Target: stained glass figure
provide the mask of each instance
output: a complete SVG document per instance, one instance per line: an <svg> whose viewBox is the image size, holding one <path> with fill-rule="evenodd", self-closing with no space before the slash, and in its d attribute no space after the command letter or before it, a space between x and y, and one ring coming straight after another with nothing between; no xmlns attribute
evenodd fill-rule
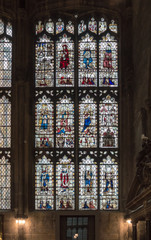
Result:
<svg viewBox="0 0 151 240"><path fill-rule="evenodd" d="M107 29L107 22L103 19L105 18L101 18L101 21L99 21L99 34L100 34L106 31Z"/></svg>
<svg viewBox="0 0 151 240"><path fill-rule="evenodd" d="M1 40L0 38L0 87L11 87L12 68L12 44L10 40L6 38L2 38Z"/></svg>
<svg viewBox="0 0 151 240"><path fill-rule="evenodd" d="M96 34L97 34L97 23L94 18L90 18L92 19L88 22L88 29L92 32Z"/></svg>
<svg viewBox="0 0 151 240"><path fill-rule="evenodd" d="M97 85L97 44L93 37L88 34L84 35L79 42L79 53L78 70L79 82L79 86L85 87L88 86L92 87Z"/></svg>
<svg viewBox="0 0 151 240"><path fill-rule="evenodd" d="M9 22L6 26L6 34L12 37L12 24L10 23Z"/></svg>
<svg viewBox="0 0 151 240"><path fill-rule="evenodd" d="M70 37L69 39L65 33L64 35L60 37L59 41L56 42L56 86L63 86L61 87L69 86L73 86L74 84L74 46L73 39L72 41Z"/></svg>
<svg viewBox="0 0 151 240"><path fill-rule="evenodd" d="M54 34L54 24L52 20L50 18L47 23L46 21L46 26L45 27L47 32L53 34Z"/></svg>
<svg viewBox="0 0 151 240"><path fill-rule="evenodd" d="M100 125L100 147L103 147L112 148L118 147L118 104L116 100L108 94L107 96L103 97L100 103L99 113L100 115L99 121Z"/></svg>
<svg viewBox="0 0 151 240"><path fill-rule="evenodd" d="M6 96L2 96L0 99L0 148L7 148L11 147L11 104L7 97Z"/></svg>
<svg viewBox="0 0 151 240"><path fill-rule="evenodd" d="M113 32L117 33L117 25L114 20L111 20L111 23L109 25L109 29Z"/></svg>
<svg viewBox="0 0 151 240"><path fill-rule="evenodd" d="M75 207L75 196L74 189L75 185L74 181L74 163L66 156L65 156L57 162L56 167L56 209L59 210L73 210Z"/></svg>
<svg viewBox="0 0 151 240"><path fill-rule="evenodd" d="M11 171L10 156L8 157L2 156L2 152L0 152L1 155L0 160L0 192L0 209L10 209L11 207ZM8 152L7 153L9 156Z"/></svg>
<svg viewBox="0 0 151 240"><path fill-rule="evenodd" d="M82 19L78 26L78 34L80 34L86 31L86 25Z"/></svg>
<svg viewBox="0 0 151 240"><path fill-rule="evenodd" d="M56 21L56 34L57 34L61 33L64 29L64 22L60 19L59 18L57 23Z"/></svg>
<svg viewBox="0 0 151 240"><path fill-rule="evenodd" d="M35 116L35 147L44 148L49 148L54 146L54 108L51 100L44 95L43 96L43 97L38 99L36 103Z"/></svg>
<svg viewBox="0 0 151 240"><path fill-rule="evenodd" d="M62 97L64 98L59 99L58 103L57 101L56 112L56 146L59 148L73 148L74 146L74 105L70 98L67 98L67 96Z"/></svg>
<svg viewBox="0 0 151 240"><path fill-rule="evenodd" d="M2 19L0 19L0 35L4 33L4 21L3 23Z"/></svg>
<svg viewBox="0 0 151 240"><path fill-rule="evenodd" d="M98 205L97 203L98 199L98 194L97 187L98 189L97 174L97 163L89 156L88 155L85 159L81 159L83 160L79 163L79 209L82 210L96 210Z"/></svg>
<svg viewBox="0 0 151 240"><path fill-rule="evenodd" d="M40 33L44 30L44 23L43 25L42 21L39 21L37 25L36 26L36 35Z"/></svg>
<svg viewBox="0 0 151 240"><path fill-rule="evenodd" d="M83 97L81 102L80 100L79 109L79 147L82 148L90 148L97 147L97 107L96 103L92 97L91 99L89 95L87 95L84 99Z"/></svg>
<svg viewBox="0 0 151 240"><path fill-rule="evenodd" d="M54 209L54 168L53 164L51 160L45 156L42 156L44 157L38 159L35 166L35 209L38 210L50 210Z"/></svg>
<svg viewBox="0 0 151 240"><path fill-rule="evenodd" d="M118 85L118 49L117 42L113 36L112 37L109 33L105 35L107 36L102 37L102 40L100 40L99 45L99 83L101 87L105 87L108 86L113 87L117 87Z"/></svg>
<svg viewBox="0 0 151 240"><path fill-rule="evenodd" d="M118 166L117 162L108 155L105 160L104 158L103 160L104 161L100 163L100 209L103 210L117 210L118 208Z"/></svg>
<svg viewBox="0 0 151 240"><path fill-rule="evenodd" d="M66 29L69 33L74 34L74 26L72 22L70 20L66 26Z"/></svg>
<svg viewBox="0 0 151 240"><path fill-rule="evenodd" d="M40 39L36 42L35 51L35 73L36 87L52 87L54 83L54 45L53 41L44 34L43 36L39 38Z"/></svg>

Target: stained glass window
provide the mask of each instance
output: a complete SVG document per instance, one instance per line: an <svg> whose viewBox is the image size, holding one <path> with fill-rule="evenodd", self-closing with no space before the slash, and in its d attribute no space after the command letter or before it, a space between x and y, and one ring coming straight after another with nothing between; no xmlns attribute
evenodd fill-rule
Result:
<svg viewBox="0 0 151 240"><path fill-rule="evenodd" d="M98 192L97 171L97 164L94 160L94 159L89 156L89 155L85 157L87 158L82 159L82 160L79 165L79 209L88 210L96 210L98 205L97 201L98 199Z"/></svg>
<svg viewBox="0 0 151 240"><path fill-rule="evenodd" d="M44 154L42 157L38 157L38 159L35 166L35 209L38 210L50 210L54 209L54 168L53 163L50 158L47 158Z"/></svg>
<svg viewBox="0 0 151 240"><path fill-rule="evenodd" d="M56 168L56 209L65 210L73 210L75 207L75 202L74 183L74 172L75 172L74 168L74 164L72 160L66 156L63 156L61 160L60 158L58 163L57 161Z"/></svg>
<svg viewBox="0 0 151 240"><path fill-rule="evenodd" d="M40 157L36 155L35 182L35 204L35 209L40 210L46 209L62 210L116 210L119 208L118 203L118 174L119 122L119 63L118 59L119 53L118 39L119 35L117 19L107 17L104 15L84 17L76 15L71 18L67 16L55 19L51 16L47 19L42 21L40 20L35 27L35 146L35 150L41 152ZM52 172L52 178L49 176L49 182L42 181L49 189L48 191L43 191L40 178L44 170L50 176L50 168ZM3 26L0 22L0 31L3 31ZM53 151L53 156L47 155ZM51 207L48 209L47 202Z"/></svg>
<svg viewBox="0 0 151 240"><path fill-rule="evenodd" d="M118 165L115 159L113 157L112 159L110 155L107 155L105 159L104 157L103 160L100 164L100 209L103 210L117 210L118 208Z"/></svg>
<svg viewBox="0 0 151 240"><path fill-rule="evenodd" d="M0 209L10 209L11 207L11 97L12 75L12 34L13 34L12 30L12 26L10 22L6 22L1 19L0 20Z"/></svg>

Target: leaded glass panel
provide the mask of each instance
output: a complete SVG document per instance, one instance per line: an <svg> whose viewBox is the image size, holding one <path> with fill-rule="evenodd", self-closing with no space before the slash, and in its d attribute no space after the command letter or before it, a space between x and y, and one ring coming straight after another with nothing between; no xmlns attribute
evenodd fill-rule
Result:
<svg viewBox="0 0 151 240"><path fill-rule="evenodd" d="M73 148L74 146L74 105L72 100L65 95L57 101L56 110L56 147L61 148Z"/></svg>
<svg viewBox="0 0 151 240"><path fill-rule="evenodd" d="M66 26L66 29L69 33L74 34L74 25L70 20Z"/></svg>
<svg viewBox="0 0 151 240"><path fill-rule="evenodd" d="M52 162L50 158L48 158L44 155L40 158L38 158L38 159L35 166L35 209L38 210L50 210L54 209L54 167Z"/></svg>
<svg viewBox="0 0 151 240"><path fill-rule="evenodd" d="M4 21L3 23L2 19L0 19L0 35L4 33Z"/></svg>
<svg viewBox="0 0 151 240"><path fill-rule="evenodd" d="M111 23L109 25L109 29L113 32L117 33L117 25L114 20L111 20Z"/></svg>
<svg viewBox="0 0 151 240"><path fill-rule="evenodd" d="M113 148L118 147L118 104L116 100L115 99L115 94L117 94L117 91L111 92L109 93L114 94L114 97L113 97L105 90L103 91L101 91L101 96L102 98L100 102L99 114L100 114L99 120L100 130L100 147L103 148Z"/></svg>
<svg viewBox="0 0 151 240"><path fill-rule="evenodd" d="M111 156L107 155L105 159L104 157L103 160L100 164L100 209L103 210L117 210L118 208L118 165L114 158L111 158Z"/></svg>
<svg viewBox="0 0 151 240"><path fill-rule="evenodd" d="M5 38L0 39L0 87L11 87L12 68L12 44L10 40L4 37Z"/></svg>
<svg viewBox="0 0 151 240"><path fill-rule="evenodd" d="M71 159L66 156L63 156L61 160L60 158L56 165L56 209L59 210L73 210L75 207L75 195L74 191L75 185L75 181L74 176L75 172L74 168L74 164Z"/></svg>
<svg viewBox="0 0 151 240"><path fill-rule="evenodd" d="M92 32L96 34L97 34L97 23L93 17L88 23L88 29Z"/></svg>
<svg viewBox="0 0 151 240"><path fill-rule="evenodd" d="M56 21L56 34L57 34L61 33L64 29L64 22L60 19L59 18L57 23Z"/></svg>
<svg viewBox="0 0 151 240"><path fill-rule="evenodd" d="M35 147L44 148L49 148L54 146L54 108L53 103L50 98L45 95L41 96L39 96L39 98L37 94L37 98L35 109Z"/></svg>
<svg viewBox="0 0 151 240"><path fill-rule="evenodd" d="M94 160L94 159L89 156L89 155L85 157L87 158L82 159L82 160L79 164L79 209L82 210L95 210L97 209L98 193L97 168L97 164Z"/></svg>
<svg viewBox="0 0 151 240"><path fill-rule="evenodd" d="M82 98L79 104L79 147L82 148L92 148L97 147L97 107L96 102L93 97L92 99L88 93L86 96Z"/></svg>
<svg viewBox="0 0 151 240"><path fill-rule="evenodd" d="M36 87L52 87L54 84L54 43L45 33L43 36L39 38L40 39L36 42L35 49L35 75Z"/></svg>
<svg viewBox="0 0 151 240"><path fill-rule="evenodd" d="M36 26L36 35L40 33L44 30L44 23L43 25L42 21L39 21L37 25Z"/></svg>
<svg viewBox="0 0 151 240"><path fill-rule="evenodd" d="M118 51L117 40L115 40L115 38L108 33L104 36L103 36L99 43L99 83L101 87L118 87Z"/></svg>
<svg viewBox="0 0 151 240"><path fill-rule="evenodd" d="M96 41L93 37L88 34L84 35L79 42L79 56L78 67L79 85L80 86L86 87L87 86L91 87L93 86L97 86L97 45Z"/></svg>
<svg viewBox="0 0 151 240"><path fill-rule="evenodd" d="M56 43L56 86L61 87L73 86L74 84L74 43L72 39L65 34L64 35L60 37L58 41Z"/></svg>
<svg viewBox="0 0 151 240"><path fill-rule="evenodd" d="M101 21L99 21L99 34L100 34L106 31L107 29L107 22L103 19L105 18L101 18Z"/></svg>
<svg viewBox="0 0 151 240"><path fill-rule="evenodd" d="M87 28L85 23L82 19L78 26L78 34L80 34L86 31L86 27Z"/></svg>
<svg viewBox="0 0 151 240"><path fill-rule="evenodd" d="M47 23L46 21L46 26L45 27L47 32L53 34L54 34L54 24L52 20L50 18Z"/></svg>
<svg viewBox="0 0 151 240"><path fill-rule="evenodd" d="M11 207L11 171L10 156L10 152L6 151L8 152L5 151L5 154L6 156L3 155L2 151L0 151L0 209L10 209Z"/></svg>
<svg viewBox="0 0 151 240"><path fill-rule="evenodd" d="M2 96L0 99L0 148L10 148L11 146L11 104L9 100L6 96Z"/></svg>

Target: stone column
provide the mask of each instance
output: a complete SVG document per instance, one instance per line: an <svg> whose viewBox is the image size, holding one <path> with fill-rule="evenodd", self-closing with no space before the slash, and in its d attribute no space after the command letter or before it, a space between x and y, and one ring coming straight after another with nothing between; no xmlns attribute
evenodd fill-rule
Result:
<svg viewBox="0 0 151 240"><path fill-rule="evenodd" d="M136 222L132 222L132 240L137 240L137 223Z"/></svg>

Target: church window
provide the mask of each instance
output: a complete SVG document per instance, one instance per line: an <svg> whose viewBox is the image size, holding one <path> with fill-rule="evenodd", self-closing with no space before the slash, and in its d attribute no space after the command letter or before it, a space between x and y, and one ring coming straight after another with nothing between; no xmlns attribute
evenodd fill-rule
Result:
<svg viewBox="0 0 151 240"><path fill-rule="evenodd" d="M35 27L35 152L40 151L38 158L36 156L35 181L35 210L118 210L119 206L118 187L118 173L119 127L119 67L118 20L105 17L83 17L77 16L70 18L61 17L56 19L50 18L44 21L38 21ZM46 175L42 183L41 177L45 171ZM48 190L43 190L42 184L44 184ZM54 153L48 158L50 152ZM48 180L46 176L50 176Z"/></svg>

